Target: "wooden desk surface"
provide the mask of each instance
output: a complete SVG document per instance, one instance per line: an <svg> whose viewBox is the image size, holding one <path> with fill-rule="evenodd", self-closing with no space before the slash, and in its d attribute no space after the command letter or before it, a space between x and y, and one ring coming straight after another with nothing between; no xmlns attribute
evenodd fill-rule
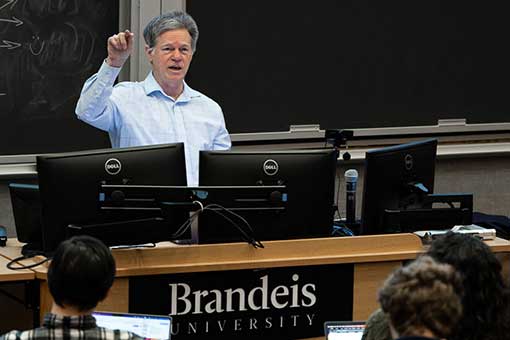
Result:
<svg viewBox="0 0 510 340"><path fill-rule="evenodd" d="M350 237L272 241L264 242L265 249L255 249L250 245L243 243L177 246L162 246L154 248L119 250L113 250L117 265L117 276L126 276L149 275L168 273L191 272L263 268L270 267L283 267L340 263L371 263L408 260L413 259L426 250L419 237L413 234L394 234L390 235L377 235ZM502 238L486 242L495 253L504 252L510 252L510 242Z"/></svg>
<svg viewBox="0 0 510 340"><path fill-rule="evenodd" d="M499 238L497 238L493 240L485 241L485 242L492 250L495 253L506 252L510 252L510 241L508 240L503 239Z"/></svg>
<svg viewBox="0 0 510 340"><path fill-rule="evenodd" d="M16 238L9 238L7 241L6 246L0 248L0 256L2 256L9 259L13 259L21 256L21 249L24 244L24 243L19 242Z"/></svg>
<svg viewBox="0 0 510 340"><path fill-rule="evenodd" d="M213 271L262 268L344 263L377 262L410 259L415 258L423 249L420 239L412 234L387 235L291 240L264 242L265 248L257 249L246 243L239 243L177 246L161 246L154 248L149 248L122 250L113 250L117 265L117 276L127 276L150 275L169 273Z"/></svg>
<svg viewBox="0 0 510 340"><path fill-rule="evenodd" d="M6 266L10 260L0 255L0 282L7 282L27 280L31 280L35 279L35 272L27 269L15 270L8 269Z"/></svg>
<svg viewBox="0 0 510 340"><path fill-rule="evenodd" d="M9 238L5 247L0 248L0 258L4 258L9 260L17 258L23 255L21 253L22 246L25 244L20 242L14 238ZM30 272L32 276L31 280L32 279L39 278L46 279L46 271L48 261L46 263L37 267L29 269L21 270L16 270L16 272ZM38 256L26 259L18 262L23 265L31 265L37 262L39 262L45 259L43 256ZM44 271L44 275L37 275L37 271ZM5 270L8 270L4 264L1 268L5 268Z"/></svg>
<svg viewBox="0 0 510 340"><path fill-rule="evenodd" d="M168 242L162 243L154 248L114 249L113 254L116 260L117 268L116 276L120 277L174 273L231 270L323 264L344 263L371 263L414 259L419 254L424 252L426 248L422 244L420 239L415 234L392 234L386 235L329 238L274 241L264 242L265 249L256 249L246 243L238 243L203 245L176 245ZM0 254L9 259L20 256L22 244L14 239L9 239L6 247L0 249ZM510 241L498 238L487 243L495 253L501 253L510 252ZM38 279L46 279L47 264L33 268ZM24 265L40 261L43 257L37 257L32 259L24 260Z"/></svg>
<svg viewBox="0 0 510 340"><path fill-rule="evenodd" d="M159 244L154 248L114 249L112 252L116 260L117 270L116 276L120 277L178 273L278 267L323 264L395 261L415 258L423 249L420 239L412 234L386 235L330 238L275 241L264 242L265 249L256 249L245 243L237 243L202 245L177 245L167 242ZM22 243L10 238L6 247L0 251L1 255L10 258L20 256ZM38 279L46 279L47 263L33 268ZM41 261L41 256L23 261L23 265Z"/></svg>

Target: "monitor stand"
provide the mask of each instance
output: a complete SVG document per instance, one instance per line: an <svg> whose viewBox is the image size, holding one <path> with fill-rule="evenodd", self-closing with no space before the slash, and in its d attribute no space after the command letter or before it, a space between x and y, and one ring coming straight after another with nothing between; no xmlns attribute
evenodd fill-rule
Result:
<svg viewBox="0 0 510 340"><path fill-rule="evenodd" d="M41 249L43 249L42 243L36 242L31 242L33 243L28 243L22 246L21 253L24 256L28 258L29 257L33 257L39 255L45 255L45 252Z"/></svg>

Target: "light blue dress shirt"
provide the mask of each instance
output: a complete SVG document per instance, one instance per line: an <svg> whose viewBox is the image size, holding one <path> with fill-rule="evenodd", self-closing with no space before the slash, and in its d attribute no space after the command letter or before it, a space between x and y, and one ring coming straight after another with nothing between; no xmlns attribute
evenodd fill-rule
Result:
<svg viewBox="0 0 510 340"><path fill-rule="evenodd" d="M176 100L165 94L151 73L141 82L122 82L113 86L121 68L112 67L104 62L97 73L86 81L76 108L78 118L97 128L109 132L112 147L126 147L180 142L184 142L188 186L198 186L199 150L225 150L231 148L231 140L225 125L224 117L220 106L210 98L184 84L184 91Z"/></svg>

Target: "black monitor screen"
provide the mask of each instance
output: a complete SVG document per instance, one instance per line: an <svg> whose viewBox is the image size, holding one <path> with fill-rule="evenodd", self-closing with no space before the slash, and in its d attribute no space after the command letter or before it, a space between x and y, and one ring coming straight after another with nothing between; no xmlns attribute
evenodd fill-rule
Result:
<svg viewBox="0 0 510 340"><path fill-rule="evenodd" d="M387 223L387 211L398 210L418 209L423 207L422 196L433 193L437 144L437 139L426 140L373 150L366 152L363 196L362 201L362 213L360 234L376 234L398 232L403 232L408 230L393 229L395 228Z"/></svg>
<svg viewBox="0 0 510 340"><path fill-rule="evenodd" d="M200 173L199 182L201 186L227 185L232 186L285 185L287 194L285 211L252 210L235 211L251 224L256 240L269 240L325 237L330 236L333 224L335 176L337 152L333 150L316 150L249 152L227 151L201 151L200 156ZM200 217L198 237L200 243L209 243L241 241L242 239L236 229L223 218L211 212L205 211Z"/></svg>
<svg viewBox="0 0 510 340"><path fill-rule="evenodd" d="M19 241L27 244L23 249L38 250L42 250L42 232L41 209L41 203L39 189L38 185L25 183L9 183L9 189L17 238Z"/></svg>
<svg viewBox="0 0 510 340"><path fill-rule="evenodd" d="M37 156L38 177L42 204L43 226L43 243L45 252L51 252L70 232L69 225L83 227L82 232L101 238L109 245L122 244L132 244L168 240L172 232L189 217L188 212L182 211L176 212L179 216L174 216L174 223L168 224L166 229L150 228L149 222L144 228L142 223L135 222L160 216L163 212L156 210L136 210L132 209L102 210L100 203L100 184L186 185L186 174L183 143L150 146L86 151ZM115 224L123 221L125 229ZM134 226L139 230L127 230Z"/></svg>

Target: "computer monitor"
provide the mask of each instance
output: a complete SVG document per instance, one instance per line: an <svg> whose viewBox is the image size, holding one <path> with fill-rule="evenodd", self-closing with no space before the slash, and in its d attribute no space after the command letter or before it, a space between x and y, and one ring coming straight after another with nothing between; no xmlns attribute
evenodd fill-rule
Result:
<svg viewBox="0 0 510 340"><path fill-rule="evenodd" d="M251 225L254 237L260 241L267 240L280 240L331 236L334 212L334 195L337 152L331 149L315 150L269 151L201 151L199 165L199 186L243 186L284 185L286 189L286 205L284 210L270 211L272 210L242 209L235 211ZM210 211L205 211L199 216L198 233L198 243L212 243L242 241L240 234L227 220Z"/></svg>
<svg viewBox="0 0 510 340"><path fill-rule="evenodd" d="M189 212L181 209L173 212L171 224L159 209L101 209L100 189L102 184L127 184L186 185L186 174L183 143L113 149L106 149L46 155L37 156L37 168L42 207L43 235L43 247L45 252L52 252L62 240L75 234L88 234L102 239L107 245L134 244L169 240L170 236L189 216Z"/></svg>
<svg viewBox="0 0 510 340"><path fill-rule="evenodd" d="M388 219L390 211L404 211L408 210L426 208L425 198L427 194L432 194L434 187L435 166L437 145L437 139L429 139L420 141L382 148L366 152L363 195L362 200L362 212L360 234L379 234L411 231L392 225ZM414 227L419 225L421 221L413 221ZM421 223L427 223L424 219Z"/></svg>
<svg viewBox="0 0 510 340"><path fill-rule="evenodd" d="M22 253L26 255L30 253L34 254L42 251L42 230L41 207L41 202L38 184L24 183L9 183L9 189L17 239L25 244L22 249Z"/></svg>
<svg viewBox="0 0 510 340"><path fill-rule="evenodd" d="M97 326L113 330L122 330L131 332L145 339L171 339L171 335L172 317L168 315L154 315L144 314L126 313L104 312L95 311L91 314L96 320Z"/></svg>
<svg viewBox="0 0 510 340"><path fill-rule="evenodd" d="M366 323L362 321L326 321L324 324L325 340L361 340L363 334L366 327Z"/></svg>

